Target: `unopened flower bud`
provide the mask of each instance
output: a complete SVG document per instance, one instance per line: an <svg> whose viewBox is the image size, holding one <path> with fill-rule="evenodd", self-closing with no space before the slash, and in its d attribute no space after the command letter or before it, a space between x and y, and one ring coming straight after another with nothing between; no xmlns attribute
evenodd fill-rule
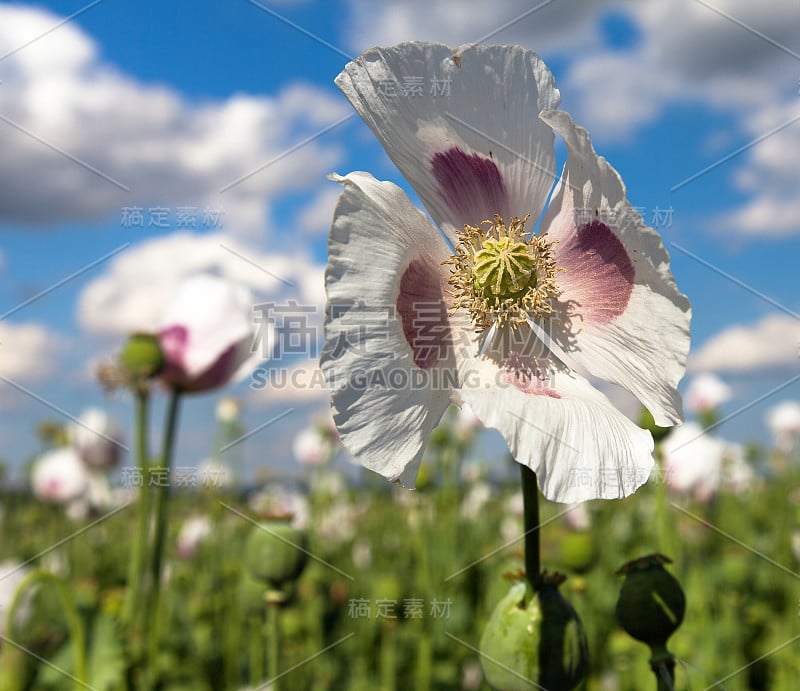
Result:
<svg viewBox="0 0 800 691"><path fill-rule="evenodd" d="M616 609L617 620L626 632L632 637L649 645L654 652L664 650L666 642L683 620L686 605L685 596L680 584L674 576L664 569L663 564L671 561L661 554L653 554L628 562L617 573L624 573L626 577L621 589Z"/></svg>
<svg viewBox="0 0 800 691"><path fill-rule="evenodd" d="M120 354L120 363L131 377L137 379L146 379L156 376L165 368L165 357L157 336L153 334L141 333L134 333L127 341Z"/></svg>
<svg viewBox="0 0 800 691"><path fill-rule="evenodd" d="M294 580L301 574L307 563L306 538L305 533L292 527L289 522L281 520L262 521L251 533L245 547L245 560L246 566L253 578L278 588L283 584Z"/></svg>
<svg viewBox="0 0 800 691"><path fill-rule="evenodd" d="M583 626L576 612L559 591L558 585L564 577L545 577L542 586L535 593L526 582L516 582L494 610L481 638L481 661L487 681L498 691L530 690L532 683L539 688L567 691L575 688L585 676L588 662L588 648Z"/></svg>

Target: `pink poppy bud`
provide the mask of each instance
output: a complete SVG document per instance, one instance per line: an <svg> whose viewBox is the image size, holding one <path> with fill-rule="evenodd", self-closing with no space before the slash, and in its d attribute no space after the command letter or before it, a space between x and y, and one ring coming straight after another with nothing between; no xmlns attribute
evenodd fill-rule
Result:
<svg viewBox="0 0 800 691"><path fill-rule="evenodd" d="M159 331L160 343L166 357L166 366L160 378L171 388L185 392L200 392L217 388L244 375L256 364L259 354L253 350L254 338L254 324L252 314L253 300L247 289L215 276L199 275L186 280L164 314Z"/></svg>

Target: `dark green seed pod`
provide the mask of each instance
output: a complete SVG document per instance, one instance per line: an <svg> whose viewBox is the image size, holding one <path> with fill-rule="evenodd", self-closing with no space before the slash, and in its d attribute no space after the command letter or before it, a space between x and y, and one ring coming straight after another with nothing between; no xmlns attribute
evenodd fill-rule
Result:
<svg viewBox="0 0 800 691"><path fill-rule="evenodd" d="M261 523L253 528L245 546L245 564L251 576L257 580L268 584L276 588L299 577L306 565L308 557L307 553L306 536L302 531L292 528L288 521L270 520Z"/></svg>
<svg viewBox="0 0 800 691"><path fill-rule="evenodd" d="M120 354L120 362L127 374L133 378L147 379L158 375L165 367L165 357L157 336L153 334L135 333L129 337Z"/></svg>
<svg viewBox="0 0 800 691"><path fill-rule="evenodd" d="M616 609L616 617L623 629L634 638L647 644L652 648L661 649L683 620L686 605L685 596L680 584L674 576L663 568L663 564L671 562L668 558L659 554L653 554L628 562L617 573L624 573L626 577L621 589Z"/></svg>
<svg viewBox="0 0 800 691"><path fill-rule="evenodd" d="M588 662L588 649L583 626L576 612L559 591L558 586L564 577L546 577L538 592L534 592L526 582L516 582L494 610L480 641L481 662L486 678L492 687L501 691L530 691L534 684L552 691L569 691L577 686L585 675Z"/></svg>

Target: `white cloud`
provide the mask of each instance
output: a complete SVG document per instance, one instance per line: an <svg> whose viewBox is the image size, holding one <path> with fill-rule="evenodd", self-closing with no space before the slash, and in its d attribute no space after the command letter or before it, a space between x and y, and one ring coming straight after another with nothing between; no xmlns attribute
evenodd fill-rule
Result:
<svg viewBox="0 0 800 691"><path fill-rule="evenodd" d="M753 325L747 326L740 325L729 327L709 340L696 352L690 355L689 369L696 372L705 371L744 373L775 368L796 368L800 361L797 357L800 353L800 320L787 315L774 315L765 318Z"/></svg>
<svg viewBox="0 0 800 691"><path fill-rule="evenodd" d="M350 112L344 100L309 85L293 84L271 97L236 95L224 101L190 102L168 87L140 83L100 60L95 43L74 24L66 24L48 36L12 54L3 60L3 84L0 90L0 110L14 125L0 121L0 180L0 220L33 224L120 217L123 206L194 206L225 210L225 226L239 235L264 231L270 201L283 193L315 188L341 159L342 149L323 140L313 141L220 194L221 189L277 157L302 140ZM20 46L55 25L60 19L45 11L19 5L0 6L0 46ZM85 165L53 151L54 146Z"/></svg>
<svg viewBox="0 0 800 691"><path fill-rule="evenodd" d="M0 321L0 375L16 382L32 382L41 381L55 371L63 345L61 339L42 325L34 323L13 324Z"/></svg>
<svg viewBox="0 0 800 691"><path fill-rule="evenodd" d="M330 229L336 204L341 193L341 188L338 184L333 183L324 187L298 215L297 224L301 231L308 235L327 235Z"/></svg>
<svg viewBox="0 0 800 691"><path fill-rule="evenodd" d="M321 320L324 297L324 267L315 263L303 254L289 255L273 254L254 249L223 234L199 235L188 233L174 233L170 235L141 243L121 253L110 262L105 273L92 281L83 289L78 301L78 323L91 334L120 336L135 330L155 328L163 306L184 278L197 273L211 273L225 277L247 286L258 299L285 303L290 300L317 308L312 317Z"/></svg>
<svg viewBox="0 0 800 691"><path fill-rule="evenodd" d="M517 18L521 19L489 39L489 43L516 43L530 47L540 53L562 49L566 45L581 45L596 44L599 39L594 22L594 17L599 9L610 4L609 0L585 0L581 5L582 12L576 14L574 4L556 2L522 18L533 7L525 0L500 0L490 3L472 3L468 6L461 0L391 0L379 3L372 0L350 0L351 19L349 23L348 43L355 52L379 45L390 45L404 41L419 40L439 41L455 47L464 43L473 42Z"/></svg>
<svg viewBox="0 0 800 691"><path fill-rule="evenodd" d="M777 129L774 134L756 144L744 155L746 163L739 168L734 178L734 184L740 192L749 197L747 201L716 219L713 225L718 231L758 237L783 237L800 234L800 201L797 194L797 162L800 158L800 120L779 129L797 117L797 99L793 102L764 107L746 121L747 136L753 141Z"/></svg>
<svg viewBox="0 0 800 691"><path fill-rule="evenodd" d="M251 402L260 407L279 404L298 405L311 405L316 404L322 407L329 404L330 394L317 359L306 359L292 364L277 362L267 363L254 373Z"/></svg>

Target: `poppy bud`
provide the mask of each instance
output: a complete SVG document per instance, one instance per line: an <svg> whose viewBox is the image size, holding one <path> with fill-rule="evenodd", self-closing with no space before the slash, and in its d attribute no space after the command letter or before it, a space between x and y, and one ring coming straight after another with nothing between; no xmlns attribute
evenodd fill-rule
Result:
<svg viewBox="0 0 800 691"><path fill-rule="evenodd" d="M503 691L529 690L533 681L538 687L562 691L574 689L585 676L588 662L588 648L583 626L576 612L557 588L564 577L543 575L544 582L535 593L526 582L516 582L494 610L481 638L481 661L487 681L496 689Z"/></svg>
<svg viewBox="0 0 800 691"><path fill-rule="evenodd" d="M245 563L252 577L259 581L267 583L276 588L299 577L307 563L306 538L303 532L292 527L288 521L272 520L260 523L251 533L245 547Z"/></svg>
<svg viewBox="0 0 800 691"><path fill-rule="evenodd" d="M147 379L158 375L164 368L166 360L157 336L153 334L141 333L134 333L129 337L120 354L120 362L128 375L135 379Z"/></svg>
<svg viewBox="0 0 800 691"><path fill-rule="evenodd" d="M648 644L653 650L664 648L667 640L682 622L685 611L686 601L681 585L674 576L664 569L663 564L672 561L663 555L653 554L628 562L617 573L625 573L625 580L622 586L616 608L617 619L625 631L634 638Z"/></svg>

